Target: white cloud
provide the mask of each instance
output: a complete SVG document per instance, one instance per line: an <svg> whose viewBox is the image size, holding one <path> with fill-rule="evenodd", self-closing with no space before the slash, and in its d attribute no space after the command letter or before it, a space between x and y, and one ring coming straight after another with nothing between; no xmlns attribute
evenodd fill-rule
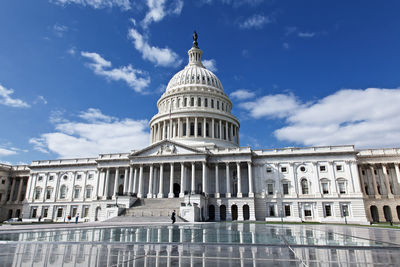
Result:
<svg viewBox="0 0 400 267"><path fill-rule="evenodd" d="M118 81L120 80L126 82L134 91L138 92L142 92L148 86L150 82L150 78L147 72L137 69L133 69L132 65L124 66L117 68L111 68L112 63L101 57L99 54L91 52L86 52L82 51L81 54L84 57L89 59L94 63L89 63L88 66L93 70L95 74L102 76L110 80Z"/></svg>
<svg viewBox="0 0 400 267"><path fill-rule="evenodd" d="M168 48L169 47L164 48L160 48L150 45L145 37L132 27L128 33L128 37L132 40L135 47L142 54L142 58L156 64L156 66L171 66L176 67L180 65L182 61L175 52Z"/></svg>
<svg viewBox="0 0 400 267"><path fill-rule="evenodd" d="M290 94L288 95L280 94L275 95L269 95L256 99L258 100L248 102L240 103L239 105L240 107L249 111L251 116L255 118L267 117L272 118L285 118L293 112L300 107L300 104L294 95Z"/></svg>
<svg viewBox="0 0 400 267"><path fill-rule="evenodd" d="M255 97L255 93L244 89L240 89L231 93L230 96L231 98L235 98L239 100L243 100Z"/></svg>
<svg viewBox="0 0 400 267"><path fill-rule="evenodd" d="M208 60L203 60L202 63L206 68L213 72L216 72L217 70L217 66L216 66L217 64L215 59L210 59Z"/></svg>
<svg viewBox="0 0 400 267"><path fill-rule="evenodd" d="M36 100L33 101L34 104L38 104L40 102L46 105L48 102L43 96L39 95L36 99Z"/></svg>
<svg viewBox="0 0 400 267"><path fill-rule="evenodd" d="M256 14L248 18L239 24L239 27L243 29L249 29L253 28L256 29L260 29L266 24L271 23L271 19L268 17L262 15Z"/></svg>
<svg viewBox="0 0 400 267"><path fill-rule="evenodd" d="M88 6L97 9L108 8L117 7L121 8L123 10L127 10L131 9L131 1L129 0L51 0L49 1L63 6L70 4L75 4L84 6Z"/></svg>
<svg viewBox="0 0 400 267"><path fill-rule="evenodd" d="M163 0L146 0L146 4L149 10L147 12L145 17L142 22L142 27L146 28L153 22L157 22L161 21L166 15L174 14L178 16L181 12L184 4L182 0L175 0L171 1Z"/></svg>
<svg viewBox="0 0 400 267"><path fill-rule="evenodd" d="M76 53L76 47L74 46L72 47L71 48L67 50L67 53L71 55L72 56L74 56Z"/></svg>
<svg viewBox="0 0 400 267"><path fill-rule="evenodd" d="M311 38L315 36L317 34L314 32L299 32L298 35L298 37L305 38Z"/></svg>
<svg viewBox="0 0 400 267"><path fill-rule="evenodd" d="M53 152L57 154L62 158L89 157L95 157L101 153L107 153L128 152L132 149L137 149L145 147L149 143L148 120L120 119L103 114L99 109L90 108L86 111L80 113L79 117L84 120L80 121L68 121L64 119L55 124L55 131L43 134L39 137L30 139L30 142L36 150L46 153Z"/></svg>
<svg viewBox="0 0 400 267"><path fill-rule="evenodd" d="M8 156L17 154L17 151L13 150L14 149L10 149L2 148L0 146L0 156Z"/></svg>
<svg viewBox="0 0 400 267"><path fill-rule="evenodd" d="M243 5L256 6L260 4L266 0L219 0L224 4L231 5L236 8L241 6ZM212 4L213 2L217 2L214 0L203 0L201 1L205 4Z"/></svg>
<svg viewBox="0 0 400 267"><path fill-rule="evenodd" d="M59 37L63 37L66 32L68 31L68 27L64 25L57 24L56 23L53 27L54 34Z"/></svg>
<svg viewBox="0 0 400 267"><path fill-rule="evenodd" d="M29 107L31 106L27 103L21 100L16 98L12 98L11 96L14 92L14 90L12 89L8 89L4 87L0 84L0 104L7 106L13 107L24 108Z"/></svg>
<svg viewBox="0 0 400 267"><path fill-rule="evenodd" d="M266 96L267 100L277 96L283 101L276 101L278 108L268 108L270 102L261 100L254 102L242 103L241 107L247 109L253 117L258 118L263 117L272 118L276 117L281 118L285 118L285 125L274 132L275 136L280 140L298 143L304 145L331 145L354 144L359 148L374 147L396 147L400 146L399 134L400 130L400 89L391 89L370 88L363 90L342 89L317 101L308 103L301 103L292 95L284 95ZM279 105L286 108L286 111L279 110ZM264 107L258 105L263 103Z"/></svg>

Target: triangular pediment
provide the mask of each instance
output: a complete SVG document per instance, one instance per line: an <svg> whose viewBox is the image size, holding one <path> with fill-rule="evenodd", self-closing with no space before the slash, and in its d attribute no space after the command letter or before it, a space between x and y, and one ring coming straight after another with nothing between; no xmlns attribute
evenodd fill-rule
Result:
<svg viewBox="0 0 400 267"><path fill-rule="evenodd" d="M130 157L139 157L158 156L179 155L202 154L206 154L206 152L187 146L179 143L168 140L164 140L162 141L154 144L143 149L139 151L136 151L130 154Z"/></svg>

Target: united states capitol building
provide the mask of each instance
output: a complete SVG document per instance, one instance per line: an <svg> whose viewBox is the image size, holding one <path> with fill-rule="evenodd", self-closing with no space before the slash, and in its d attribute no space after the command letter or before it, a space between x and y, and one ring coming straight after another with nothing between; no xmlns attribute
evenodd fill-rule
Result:
<svg viewBox="0 0 400 267"><path fill-rule="evenodd" d="M79 214L79 221L90 221L117 220L123 216L130 216L132 220L139 216L149 216L154 217L169 216L174 208L180 216L190 221L215 221L248 220L298 222L302 221L352 223L365 224L374 221L387 221L400 222L400 149L386 149L356 150L353 145L255 150L249 147L241 147L239 138L240 122L231 112L232 104L217 76L203 66L201 60L202 54L196 39L188 52L189 60L187 66L172 77L165 92L157 102L158 113L150 120L150 146L140 150L123 151L115 154L101 154L94 158L82 158L33 161L29 166L0 164L0 220L17 217L26 221L43 220L60 222Z"/></svg>

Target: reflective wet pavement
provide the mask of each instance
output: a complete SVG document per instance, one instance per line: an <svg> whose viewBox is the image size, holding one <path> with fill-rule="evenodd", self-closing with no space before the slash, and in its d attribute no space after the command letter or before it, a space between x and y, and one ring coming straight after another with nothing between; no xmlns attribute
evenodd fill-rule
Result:
<svg viewBox="0 0 400 267"><path fill-rule="evenodd" d="M135 225L123 227L71 228L66 229L31 231L0 231L0 266L380 266L400 266L400 230L345 226L321 225L283 225L228 223L211 223L205 224L156 225L143 226Z"/></svg>

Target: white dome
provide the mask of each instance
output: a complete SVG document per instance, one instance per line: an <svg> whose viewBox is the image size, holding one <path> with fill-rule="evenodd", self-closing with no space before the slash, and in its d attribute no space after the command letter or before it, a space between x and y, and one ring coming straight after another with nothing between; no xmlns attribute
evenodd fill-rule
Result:
<svg viewBox="0 0 400 267"><path fill-rule="evenodd" d="M205 68L201 62L202 51L198 48L197 43L188 51L189 60L188 65L182 70L175 74L169 82L166 91L168 92L180 87L195 86L210 87L224 92L222 85L220 81L215 74Z"/></svg>
<svg viewBox="0 0 400 267"><path fill-rule="evenodd" d="M214 73L202 66L196 65L187 65L184 69L175 74L169 82L166 90L169 91L182 86L191 86L189 85L197 86L201 85L202 86L207 86L212 87L219 90L224 91L224 90L220 81Z"/></svg>

